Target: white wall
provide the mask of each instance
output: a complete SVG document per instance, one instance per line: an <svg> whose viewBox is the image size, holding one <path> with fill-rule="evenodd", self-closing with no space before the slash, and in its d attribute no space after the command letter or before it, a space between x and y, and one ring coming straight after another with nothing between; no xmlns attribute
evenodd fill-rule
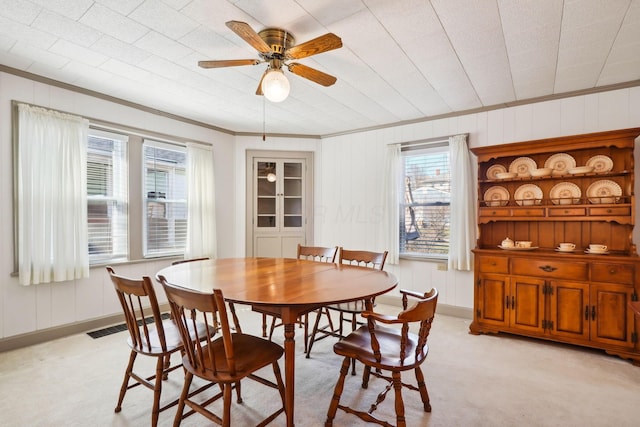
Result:
<svg viewBox="0 0 640 427"><path fill-rule="evenodd" d="M0 196L5 202L0 207L0 234L3 238L0 248L0 339L117 314L120 308L104 268L92 269L90 279L26 287L19 286L17 277L13 277L13 211L12 196L11 100L23 101L88 117L213 144L215 161L219 257L245 256L245 162L247 150L314 151L315 243L319 245L340 245L352 248L374 248L380 223L380 192L386 144L468 132L471 147L640 126L640 87L540 103L322 139L268 137L264 143L260 137L229 135L8 74L0 73ZM440 289L440 303L469 309L473 304L473 276L472 272L438 271L435 263L402 260L398 266L388 265L385 269L398 275L402 289L428 290L434 284ZM156 261L116 266L116 272L134 277L156 274L168 261ZM636 180L640 174L636 169Z"/></svg>
<svg viewBox="0 0 640 427"><path fill-rule="evenodd" d="M474 147L634 127L640 127L640 87L525 105L389 128L326 138L322 142L322 157L320 162L322 180L317 188L322 202L316 219L317 237L324 244L354 248L375 248L377 231L380 226L381 201L379 197L384 167L384 152L387 144L465 133L469 133L469 145ZM425 292L435 285L440 291L439 303L468 308L473 307L473 273L467 272L437 270L437 263L401 260L399 265L387 265L384 269L397 274L401 287ZM636 182L639 178L640 161L636 161ZM634 231L634 242L638 242L639 230Z"/></svg>
<svg viewBox="0 0 640 427"><path fill-rule="evenodd" d="M233 256L243 248L235 237L236 205L237 194L228 182L235 181L234 136L148 113L132 108L27 79L0 72L0 199L6 201L0 205L0 234L3 238L0 244L0 339L54 327L66 325L120 313L121 309L110 281L104 267L91 269L90 278L73 281L24 287L18 284L18 278L13 276L13 189L11 100L30 103L87 117L203 142L211 143L213 147L216 173L218 252L220 257ZM135 277L146 275L153 277L157 271L167 265L167 261L153 261L140 263L114 266L118 273ZM158 292L159 298L163 301L163 292Z"/></svg>

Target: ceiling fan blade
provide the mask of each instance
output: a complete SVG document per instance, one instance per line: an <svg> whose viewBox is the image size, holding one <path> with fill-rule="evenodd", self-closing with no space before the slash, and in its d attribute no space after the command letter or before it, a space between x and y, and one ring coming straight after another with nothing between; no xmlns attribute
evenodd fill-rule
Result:
<svg viewBox="0 0 640 427"><path fill-rule="evenodd" d="M290 72L319 84L323 86L331 86L337 81L336 77L330 75L315 69L302 64L296 63L292 63L287 65Z"/></svg>
<svg viewBox="0 0 640 427"><path fill-rule="evenodd" d="M342 47L342 43L341 38L332 33L328 33L324 35L290 48L286 52L286 57L293 59L299 59L325 52Z"/></svg>
<svg viewBox="0 0 640 427"><path fill-rule="evenodd" d="M233 31L244 40L261 53L266 54L271 52L271 48L247 23L238 21L228 21L225 25Z"/></svg>
<svg viewBox="0 0 640 427"><path fill-rule="evenodd" d="M198 65L203 68L216 68L229 67L249 65L257 65L262 61L255 59L239 59L237 60L211 60L199 61Z"/></svg>
<svg viewBox="0 0 640 427"><path fill-rule="evenodd" d="M267 73L268 69L262 74L262 76L260 80L256 91L256 95L263 96L262 85L263 80Z"/></svg>

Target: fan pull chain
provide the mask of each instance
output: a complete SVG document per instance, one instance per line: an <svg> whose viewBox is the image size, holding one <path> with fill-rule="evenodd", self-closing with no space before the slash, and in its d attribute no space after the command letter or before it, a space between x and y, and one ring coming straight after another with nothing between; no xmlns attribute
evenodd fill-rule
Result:
<svg viewBox="0 0 640 427"><path fill-rule="evenodd" d="M266 105L265 96L263 96L263 131L262 140L265 141L266 141Z"/></svg>

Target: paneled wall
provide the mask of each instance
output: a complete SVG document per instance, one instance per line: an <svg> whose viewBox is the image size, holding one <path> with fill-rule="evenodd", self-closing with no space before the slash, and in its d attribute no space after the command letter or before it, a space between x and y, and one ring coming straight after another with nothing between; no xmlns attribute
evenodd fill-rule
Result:
<svg viewBox="0 0 640 427"><path fill-rule="evenodd" d="M381 212L380 190L383 178L385 145L395 143L463 133L468 133L470 147L483 146L640 126L640 87L619 90L531 104L389 128L324 138L322 142L322 157L320 163L322 180L319 184L317 198L316 236L320 243L360 248L376 248L376 231L380 227ZM401 260L398 266L387 264L385 269L394 273L400 278L400 287L426 292L434 284L440 291L439 303L462 308L473 308L473 273L469 272L437 270L438 263ZM638 244L640 232L636 227L634 241ZM636 180L640 175L638 171L640 161L636 161Z"/></svg>
<svg viewBox="0 0 640 427"><path fill-rule="evenodd" d="M23 287L19 285L17 277L13 276L13 183L11 117L11 101L15 100L42 106L105 121L202 142L207 142L213 145L216 175L222 178L216 180L216 196L218 201L217 218L218 244L220 257L232 256L244 249L237 246L234 229L236 214L236 195L229 183L235 175L234 154L234 137L228 134L170 119L118 104L5 73L0 73L0 197L4 202L0 204L0 234L3 238L0 244L0 339L118 314L121 310L111 283L104 267L91 269L90 278L81 280ZM118 273L138 277L142 275L154 276L157 271L167 265L167 261L152 261L140 263L114 266Z"/></svg>
<svg viewBox="0 0 640 427"><path fill-rule="evenodd" d="M245 256L245 154L247 149L314 151L315 243L321 245L340 245L352 248L375 248L381 217L380 189L382 185L386 144L469 132L471 146L489 145L558 136L640 126L640 87L520 106L413 124L326 138L270 137L235 136L145 112L100 99L0 72L0 196L5 202L0 205L0 233L4 238L0 244L0 340L25 334L114 315L121 311L104 268L91 269L91 278L78 281L23 287L13 275L13 231L11 121L11 100L18 100L128 126L211 143L214 149L216 180L218 251L220 257ZM388 265L385 269L398 275L401 287L425 291L435 284L440 289L440 303L468 310L473 306L473 272L439 271L436 263L401 260L399 265ZM153 275L167 264L166 260L115 266L119 273L136 277L142 275Z"/></svg>

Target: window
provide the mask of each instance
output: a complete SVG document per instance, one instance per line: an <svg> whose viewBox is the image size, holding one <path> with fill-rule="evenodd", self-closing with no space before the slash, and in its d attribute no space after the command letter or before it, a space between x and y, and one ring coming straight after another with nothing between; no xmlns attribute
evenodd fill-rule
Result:
<svg viewBox="0 0 640 427"><path fill-rule="evenodd" d="M126 260L128 256L128 193L127 136L90 129L89 133L87 153L87 206L89 259L91 264L114 260Z"/></svg>
<svg viewBox="0 0 640 427"><path fill-rule="evenodd" d="M400 233L399 255L406 256L432 257L441 258L446 257L449 251L450 223L450 166L448 144L444 142L434 144L405 146L401 148L404 173L403 193L404 197L400 207Z"/></svg>
<svg viewBox="0 0 640 427"><path fill-rule="evenodd" d="M145 198L144 209L144 256L149 257L182 254L185 248L187 231L187 209L186 148L179 146L151 140L144 140L144 194Z"/></svg>

